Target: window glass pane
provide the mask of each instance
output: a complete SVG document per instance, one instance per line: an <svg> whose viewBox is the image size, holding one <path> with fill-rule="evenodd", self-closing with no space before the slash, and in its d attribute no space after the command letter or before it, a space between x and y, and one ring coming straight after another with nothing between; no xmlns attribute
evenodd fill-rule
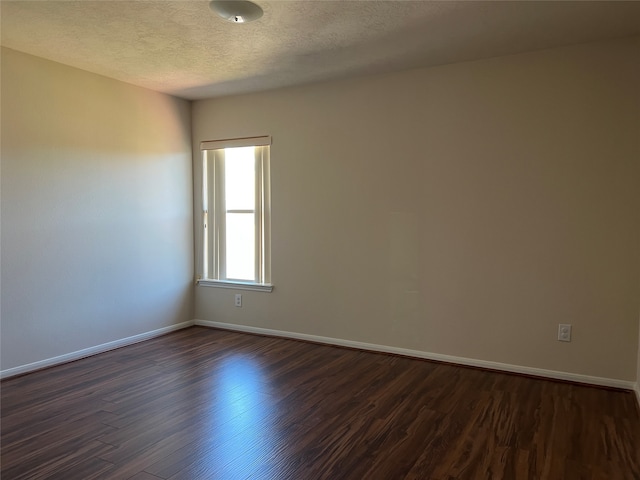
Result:
<svg viewBox="0 0 640 480"><path fill-rule="evenodd" d="M255 281L255 214L251 213L226 213L226 275L228 279L233 279Z"/></svg>
<svg viewBox="0 0 640 480"><path fill-rule="evenodd" d="M216 280L234 280L268 284L270 280L270 226L269 147L263 138L255 137L259 146L226 147L223 145L251 145L251 138L233 139L228 141L212 142L212 149L203 149L204 166L203 171L203 246L205 250L201 258L203 265L201 271L205 279Z"/></svg>
<svg viewBox="0 0 640 480"><path fill-rule="evenodd" d="M243 147L239 148L229 148L225 149L225 202L227 210L254 210L255 206L255 147Z"/></svg>

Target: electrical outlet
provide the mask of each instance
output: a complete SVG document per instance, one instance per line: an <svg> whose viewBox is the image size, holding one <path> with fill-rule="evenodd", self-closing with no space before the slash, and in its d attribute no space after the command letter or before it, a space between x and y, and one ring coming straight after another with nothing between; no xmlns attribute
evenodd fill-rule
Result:
<svg viewBox="0 0 640 480"><path fill-rule="evenodd" d="M238 307L242 307L242 295L240 294L235 294L235 306Z"/></svg>
<svg viewBox="0 0 640 480"><path fill-rule="evenodd" d="M571 341L571 337L572 325L570 324L559 324L558 331L558 341L569 342Z"/></svg>

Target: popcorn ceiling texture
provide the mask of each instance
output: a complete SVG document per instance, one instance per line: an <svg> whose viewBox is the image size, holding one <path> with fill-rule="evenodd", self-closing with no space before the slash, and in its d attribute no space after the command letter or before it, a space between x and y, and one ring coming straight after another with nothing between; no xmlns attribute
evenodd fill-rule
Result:
<svg viewBox="0 0 640 480"><path fill-rule="evenodd" d="M533 2L290 1L256 1L266 12L259 21L242 25L227 23L211 12L206 1L55 1L1 1L1 37L3 46L141 86L189 99L195 99L261 90L338 78L498 56L602 39L640 34L640 2Z"/></svg>

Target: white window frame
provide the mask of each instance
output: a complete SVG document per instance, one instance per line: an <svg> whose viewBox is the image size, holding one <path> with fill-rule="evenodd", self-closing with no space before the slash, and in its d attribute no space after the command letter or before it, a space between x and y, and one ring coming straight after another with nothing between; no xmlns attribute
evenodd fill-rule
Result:
<svg viewBox="0 0 640 480"><path fill-rule="evenodd" d="M270 241L270 155L271 136L243 138L201 142L200 147L202 155L202 215L201 252L202 256L199 267L198 285L249 290L272 291L271 276ZM255 213L255 281L249 281L226 278L225 249L226 237L225 226L227 213ZM224 204L225 195L224 188L224 156L226 148L247 147L256 147L255 172L255 206L253 210L227 210Z"/></svg>

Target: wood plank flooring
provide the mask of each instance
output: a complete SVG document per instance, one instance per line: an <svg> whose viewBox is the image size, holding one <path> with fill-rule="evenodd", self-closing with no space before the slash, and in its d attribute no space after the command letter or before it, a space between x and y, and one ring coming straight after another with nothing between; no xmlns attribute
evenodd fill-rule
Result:
<svg viewBox="0 0 640 480"><path fill-rule="evenodd" d="M193 327L149 341L1 382L1 480L36 479L86 480L93 479L175 480L234 479L382 479L509 479L570 479L640 480L640 416L633 393L542 380L401 357L198 327Z"/></svg>

